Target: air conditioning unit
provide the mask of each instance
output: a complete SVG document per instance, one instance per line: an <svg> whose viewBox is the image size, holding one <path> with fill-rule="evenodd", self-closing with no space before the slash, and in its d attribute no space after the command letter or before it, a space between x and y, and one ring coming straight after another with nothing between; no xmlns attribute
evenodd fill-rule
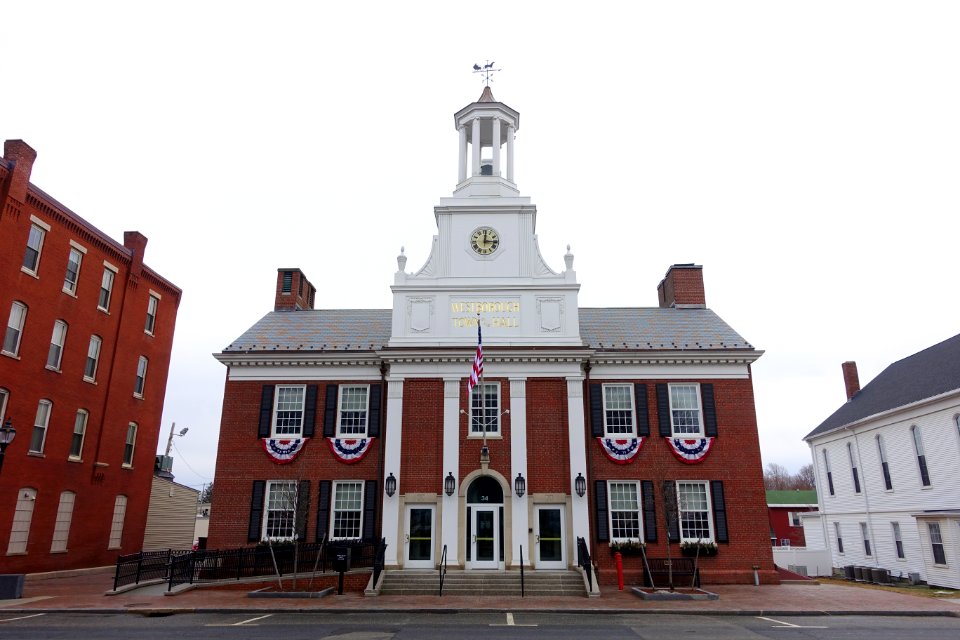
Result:
<svg viewBox="0 0 960 640"><path fill-rule="evenodd" d="M908 579L911 585L917 585L922 584L923 580L922 582L919 572L909 572L908 575Z"/></svg>
<svg viewBox="0 0 960 640"><path fill-rule="evenodd" d="M172 456L156 455L155 458L155 471L159 471L172 472L172 463L173 461Z"/></svg>

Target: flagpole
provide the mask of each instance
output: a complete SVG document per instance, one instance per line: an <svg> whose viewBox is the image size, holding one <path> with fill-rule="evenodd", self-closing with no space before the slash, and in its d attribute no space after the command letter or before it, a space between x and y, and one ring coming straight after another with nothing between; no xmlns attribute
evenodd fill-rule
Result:
<svg viewBox="0 0 960 640"><path fill-rule="evenodd" d="M482 447L485 451L487 447L486 437L487 429L487 418L485 410L485 397L484 378L485 374L483 369L481 369L480 376L481 402L482 436ZM477 314L478 330L478 344L482 344L481 319L479 311Z"/></svg>

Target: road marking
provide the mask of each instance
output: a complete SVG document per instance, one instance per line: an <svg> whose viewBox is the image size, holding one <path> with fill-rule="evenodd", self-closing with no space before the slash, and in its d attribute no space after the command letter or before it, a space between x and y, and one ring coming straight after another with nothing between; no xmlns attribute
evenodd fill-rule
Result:
<svg viewBox="0 0 960 640"><path fill-rule="evenodd" d="M249 624L272 616L274 614L265 614L267 615L260 616L236 623L212 624L207 624L204 626L211 627L241 626L258 626L260 625Z"/></svg>
<svg viewBox="0 0 960 640"><path fill-rule="evenodd" d="M0 623L10 622L14 621L27 619L41 616L46 614L42 613L30 615L19 617L0 620Z"/></svg>
<svg viewBox="0 0 960 640"><path fill-rule="evenodd" d="M488 626L492 626L529 627L537 627L537 624L516 624L512 613L508 612L506 614L506 624L491 624Z"/></svg>
<svg viewBox="0 0 960 640"><path fill-rule="evenodd" d="M774 626L771 628L786 628L809 629L826 629L830 627L824 626L808 626L798 625L765 617L758 616L758 620L759 619L775 623L780 626Z"/></svg>

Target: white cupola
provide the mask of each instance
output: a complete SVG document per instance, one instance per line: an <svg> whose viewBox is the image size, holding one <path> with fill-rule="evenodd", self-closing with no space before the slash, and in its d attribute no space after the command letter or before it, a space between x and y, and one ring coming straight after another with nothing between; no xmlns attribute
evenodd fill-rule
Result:
<svg viewBox="0 0 960 640"><path fill-rule="evenodd" d="M459 173L457 186L453 194L454 198L487 197L517 197L519 193L514 180L515 155L514 148L515 134L519 127L519 113L505 104L496 101L489 86L485 86L479 100L466 106L455 114L455 126L459 135Z"/></svg>

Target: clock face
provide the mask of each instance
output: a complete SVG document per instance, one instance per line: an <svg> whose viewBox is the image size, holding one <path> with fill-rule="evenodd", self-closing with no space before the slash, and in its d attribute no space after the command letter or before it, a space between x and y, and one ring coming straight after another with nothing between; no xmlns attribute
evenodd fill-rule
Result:
<svg viewBox="0 0 960 640"><path fill-rule="evenodd" d="M488 255L497 250L500 241L498 233L493 229L489 227L480 227L473 232L470 243L473 250L480 255Z"/></svg>

